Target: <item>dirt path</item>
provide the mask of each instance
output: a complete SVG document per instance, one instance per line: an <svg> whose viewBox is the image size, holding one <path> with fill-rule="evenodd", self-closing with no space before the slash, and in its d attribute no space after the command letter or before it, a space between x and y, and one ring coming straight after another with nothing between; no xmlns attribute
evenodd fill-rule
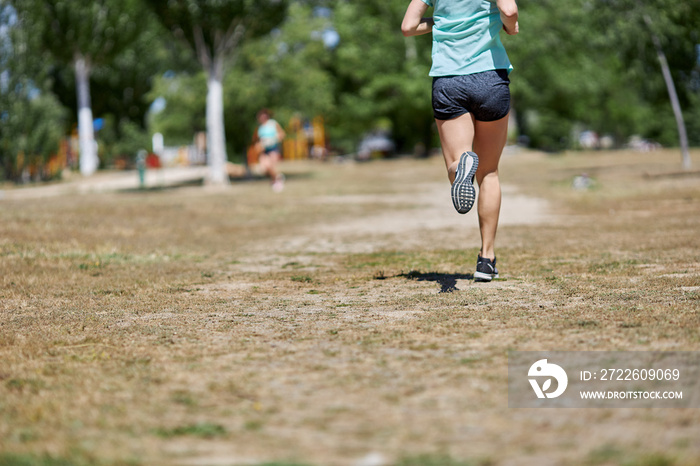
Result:
<svg viewBox="0 0 700 466"><path fill-rule="evenodd" d="M0 200L23 200L49 198L62 195L105 193L140 189L140 182L138 172L131 170L129 171L105 171L99 172L89 177L67 173L62 181L41 185L13 186L0 189ZM194 166L192 167L174 167L155 170L147 170L144 179L144 187L148 189L174 187L203 180L207 173L207 167Z"/></svg>
<svg viewBox="0 0 700 466"><path fill-rule="evenodd" d="M449 194L449 186L445 181L415 185L411 193L386 195L338 196L326 196L313 200L319 204L332 205L341 209L348 204L358 205L371 204L379 207L380 212L357 218L351 218L311 225L303 233L278 239L272 246L279 251L301 251L309 253L332 252L355 253L367 253L394 248L411 248L424 245L426 241L440 240L449 236L458 235L464 239L463 247L479 247L478 218L475 214L461 216L454 211ZM505 185L503 189L503 198L500 225L531 225L555 221L555 217L545 200L518 194L515 187ZM404 207L408 197L411 203L410 211Z"/></svg>
<svg viewBox="0 0 700 466"><path fill-rule="evenodd" d="M321 195L303 201L316 205L335 208L338 212L344 212L353 207L345 216L334 216L309 225L301 231L283 235L271 244L267 243L262 247L283 252L323 253L327 252L348 253L368 253L381 250L422 247L441 241L450 236L458 238L463 248L480 247L476 206L468 215L460 215L455 212L451 202L448 182L444 178L444 169L440 160L436 158L427 163L409 163L397 168L400 162L376 162L378 171L396 171L392 175L381 178L379 182L385 188L393 192L379 194L373 193L363 194ZM502 189L502 206L499 225L503 227L522 225L533 225L557 222L557 217L547 200L522 194L513 184L503 184ZM416 182L415 171L425 171L424 180ZM408 185L403 182L404 177L412 181ZM515 156L512 152L504 158ZM353 213L359 208L360 215Z"/></svg>

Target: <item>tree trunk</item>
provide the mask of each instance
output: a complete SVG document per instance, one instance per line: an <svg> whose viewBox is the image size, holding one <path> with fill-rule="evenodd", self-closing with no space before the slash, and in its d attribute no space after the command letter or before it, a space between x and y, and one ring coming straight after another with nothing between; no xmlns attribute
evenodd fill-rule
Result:
<svg viewBox="0 0 700 466"><path fill-rule="evenodd" d="M656 50L657 55L662 71L676 121L678 130L682 156L682 165L684 169L690 169L691 163L687 133L679 101L668 63L660 41L658 37L651 29L652 23L651 18L645 14L644 19L651 32L651 38Z"/></svg>
<svg viewBox="0 0 700 466"><path fill-rule="evenodd" d="M212 65L209 71L206 115L208 158L209 171L208 183L215 185L225 185L229 184L229 180L225 165L227 161L224 122L223 93L223 56L214 56Z"/></svg>
<svg viewBox="0 0 700 466"><path fill-rule="evenodd" d="M80 170L82 175L87 176L92 175L97 169L99 164L94 136L93 123L93 117L91 107L90 90L90 86L89 82L91 69L90 64L86 58L80 54L76 54L74 65L76 77L76 85L78 105L78 122L80 153Z"/></svg>

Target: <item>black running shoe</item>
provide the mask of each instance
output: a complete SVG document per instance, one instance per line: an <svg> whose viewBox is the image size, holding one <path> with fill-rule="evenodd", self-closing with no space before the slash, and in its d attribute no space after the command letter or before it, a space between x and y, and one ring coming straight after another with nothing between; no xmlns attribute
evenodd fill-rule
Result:
<svg viewBox="0 0 700 466"><path fill-rule="evenodd" d="M475 175L478 165L478 156L472 152L466 152L461 155L456 172L454 181L451 190L453 204L455 208L460 214L464 214L470 211L473 206L475 200L476 194L473 184Z"/></svg>
<svg viewBox="0 0 700 466"><path fill-rule="evenodd" d="M476 272L474 273L474 277L475 281L484 281L488 282L495 278L499 278L498 271L496 267L496 257L492 262L489 258L484 258L479 255L477 261Z"/></svg>

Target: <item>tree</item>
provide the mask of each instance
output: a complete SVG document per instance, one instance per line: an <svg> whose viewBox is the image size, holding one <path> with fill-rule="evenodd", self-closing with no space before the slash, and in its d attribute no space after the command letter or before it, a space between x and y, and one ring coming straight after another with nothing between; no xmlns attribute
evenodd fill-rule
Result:
<svg viewBox="0 0 700 466"><path fill-rule="evenodd" d="M613 134L620 143L634 133L669 145L676 144L684 130L678 123L681 109L692 110L692 102L698 99L698 86L693 87L693 79L700 71L697 46L700 42L700 3L695 0L604 0L597 2L574 0L563 2L552 0L519 0L521 31L517 37L503 39L515 66L511 87L521 133L530 135L532 146L556 150L575 146L571 136L578 125L605 134ZM677 90L676 103L669 106L672 84ZM660 66L660 50L666 56L668 67ZM651 17L651 26L645 19Z"/></svg>
<svg viewBox="0 0 700 466"><path fill-rule="evenodd" d="M80 147L80 171L85 175L90 175L98 168L99 162L96 151L93 128L93 117L90 92L90 78L95 65L108 64L121 52L134 43L140 33L144 13L139 0L91 0L69 1L39 0L11 0L21 21L25 23L27 28L38 32L41 49L48 50L57 61L71 65L75 71Z"/></svg>
<svg viewBox="0 0 700 466"><path fill-rule="evenodd" d="M223 82L226 66L235 56L241 43L245 39L267 34L283 21L288 2L281 0L145 0L146 4L154 11L164 26L191 49L207 76L206 124L207 128L208 163L210 167L209 182L213 184L228 184L228 177L225 170L225 163L227 159L224 125L223 92Z"/></svg>
<svg viewBox="0 0 700 466"><path fill-rule="evenodd" d="M601 12L603 24L606 28L606 36L618 43L620 52L631 62L646 69L660 69L661 75L656 71L654 81L659 82L662 76L668 101L671 105L676 125L679 143L681 150L683 168L690 168L687 133L681 107L681 102L675 81L689 82L692 69L697 67L700 20L700 4L695 0L647 0L643 2L639 0L606 0Z"/></svg>
<svg viewBox="0 0 700 466"><path fill-rule="evenodd" d="M151 148L151 137L147 130L149 112L154 99L152 89L160 76L172 69L194 69L191 58L178 44L174 44L170 35L149 11L142 19L138 38L108 63L95 65L90 77L91 107L95 119L100 119L103 123L98 132L96 127L95 138L99 146L99 157L101 166L117 163L122 166L134 161L139 150ZM66 108L70 109L71 124L75 125L78 112L74 70L59 64L52 67L52 91Z"/></svg>

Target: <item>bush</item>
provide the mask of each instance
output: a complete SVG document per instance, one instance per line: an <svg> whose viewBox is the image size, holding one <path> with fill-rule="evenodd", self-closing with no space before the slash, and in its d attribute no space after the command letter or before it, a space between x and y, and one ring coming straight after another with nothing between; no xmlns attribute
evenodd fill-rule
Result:
<svg viewBox="0 0 700 466"><path fill-rule="evenodd" d="M5 179L16 181L31 179L45 179L52 176L44 169L50 157L58 152L64 134L66 111L51 93L40 93L25 81L8 88L7 92L0 93L0 108L6 109L0 112L0 163Z"/></svg>

